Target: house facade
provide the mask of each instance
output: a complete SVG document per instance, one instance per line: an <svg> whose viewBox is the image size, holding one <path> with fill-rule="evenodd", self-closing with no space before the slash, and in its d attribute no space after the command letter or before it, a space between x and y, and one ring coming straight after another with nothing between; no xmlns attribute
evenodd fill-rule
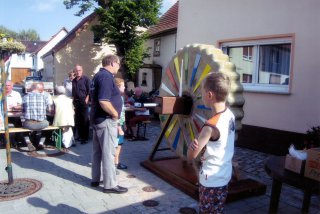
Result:
<svg viewBox="0 0 320 214"><path fill-rule="evenodd" d="M179 1L179 14L177 36L177 50L188 44L196 43L211 44L222 49L230 57L230 61L235 64L244 88L245 103L244 108L245 115L242 121L244 126L239 135L238 143L244 145L249 143L263 150L266 145L271 150L284 149L291 143L303 140L302 134L312 127L320 125L320 102L318 98L320 89L320 75L318 63L320 52L320 45L319 41L320 29L316 27L320 22L320 15L317 11L320 7L320 2L316 0L301 1L297 0L285 0L281 1L271 0L267 1L259 0L246 0L242 1L232 0L221 1L215 0L205 0L201 1Z"/></svg>
<svg viewBox="0 0 320 214"><path fill-rule="evenodd" d="M138 85L142 87L144 91L150 92L150 91L159 89L161 83L161 79L162 73L166 68L172 57L176 52L176 38L178 19L178 1L165 13L161 16L159 21L156 25L152 26L148 29L149 39L145 42L145 46L149 51L148 53L150 57L149 57L144 60L145 66L139 70L137 81L138 81ZM153 85L146 85L145 82L153 83Z"/></svg>
<svg viewBox="0 0 320 214"><path fill-rule="evenodd" d="M35 75L39 75L43 68L43 62L41 57L57 44L60 40L66 36L68 32L64 27L59 32L52 36L49 41L21 41L26 47L25 53L19 54L13 54L11 57L10 62L8 62L9 74L9 79L13 81L13 83L18 84L22 83L26 76Z"/></svg>
<svg viewBox="0 0 320 214"><path fill-rule="evenodd" d="M95 41L94 35L90 28L98 22L96 15L93 13L86 17L67 34L64 38L42 57L44 64L44 74L47 80L52 81L56 84L61 84L67 77L68 72L73 69L75 65L79 64L79 65L83 66L84 74L91 78L98 70L101 66L101 61L104 56L115 52L114 46L101 43Z"/></svg>
<svg viewBox="0 0 320 214"><path fill-rule="evenodd" d="M59 32L52 36L50 40L44 45L40 48L32 55L33 59L33 68L35 71L39 71L43 70L44 64L42 58L42 56L48 52L50 50L59 42L68 34L68 31L64 28L62 28Z"/></svg>
<svg viewBox="0 0 320 214"><path fill-rule="evenodd" d="M22 41L26 48L25 52L20 54L12 54L11 58L6 63L6 65L8 69L8 79L9 79L15 84L22 84L26 76L28 76L32 75L32 72L31 72L34 67L33 54L39 49L43 47L46 43L45 41Z"/></svg>

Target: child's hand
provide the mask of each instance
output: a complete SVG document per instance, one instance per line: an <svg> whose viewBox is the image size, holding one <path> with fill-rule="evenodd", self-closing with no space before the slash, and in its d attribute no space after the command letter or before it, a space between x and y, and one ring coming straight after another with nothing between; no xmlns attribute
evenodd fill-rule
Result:
<svg viewBox="0 0 320 214"><path fill-rule="evenodd" d="M121 126L118 126L118 135L124 135L124 133Z"/></svg>
<svg viewBox="0 0 320 214"><path fill-rule="evenodd" d="M193 139L195 140L190 144L189 148L194 151L198 148L198 143L197 139Z"/></svg>
<svg viewBox="0 0 320 214"><path fill-rule="evenodd" d="M124 133L122 129L119 129L118 132L119 135L124 135Z"/></svg>

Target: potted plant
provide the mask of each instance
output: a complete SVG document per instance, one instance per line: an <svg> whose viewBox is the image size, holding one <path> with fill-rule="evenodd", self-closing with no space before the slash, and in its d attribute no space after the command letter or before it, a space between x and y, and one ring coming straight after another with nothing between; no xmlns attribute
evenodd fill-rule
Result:
<svg viewBox="0 0 320 214"><path fill-rule="evenodd" d="M308 131L307 129L306 135L305 142L304 140L304 145L305 149L315 148L316 147L320 147L320 126L313 126L315 127L311 127Z"/></svg>

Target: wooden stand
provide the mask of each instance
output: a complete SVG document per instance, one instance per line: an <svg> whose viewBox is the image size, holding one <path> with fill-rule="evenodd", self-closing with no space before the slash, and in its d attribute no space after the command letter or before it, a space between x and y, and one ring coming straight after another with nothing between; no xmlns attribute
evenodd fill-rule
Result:
<svg viewBox="0 0 320 214"><path fill-rule="evenodd" d="M156 143L153 148L148 160L146 160L140 163L141 165L174 186L198 201L198 180L197 175L194 168L189 164L185 161L179 158L175 157L155 159L156 152L165 150L169 150L169 148L159 149L161 143L165 133L173 117L172 111L164 125ZM251 179L245 179L241 180L238 180L230 183L229 186L228 202L240 199L251 196L255 196L265 194L266 190L266 185ZM181 104L179 100L179 107ZM184 109L182 108L175 108L178 109ZM163 108L159 108L160 111ZM165 112L170 113L171 109L170 111ZM165 101L161 102L164 103Z"/></svg>

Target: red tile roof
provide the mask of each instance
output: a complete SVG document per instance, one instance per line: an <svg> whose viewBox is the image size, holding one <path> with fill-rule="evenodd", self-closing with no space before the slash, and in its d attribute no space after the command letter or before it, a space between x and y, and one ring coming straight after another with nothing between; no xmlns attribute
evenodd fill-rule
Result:
<svg viewBox="0 0 320 214"><path fill-rule="evenodd" d="M155 25L150 27L147 32L149 33L150 37L154 37L159 35L171 32L176 32L177 28L178 20L178 15L179 1L177 1L168 11L161 16L159 21L158 24Z"/></svg>
<svg viewBox="0 0 320 214"><path fill-rule="evenodd" d="M48 41L21 41L21 43L23 43L26 47L26 52L30 53L34 53L36 52L44 46L47 42Z"/></svg>

